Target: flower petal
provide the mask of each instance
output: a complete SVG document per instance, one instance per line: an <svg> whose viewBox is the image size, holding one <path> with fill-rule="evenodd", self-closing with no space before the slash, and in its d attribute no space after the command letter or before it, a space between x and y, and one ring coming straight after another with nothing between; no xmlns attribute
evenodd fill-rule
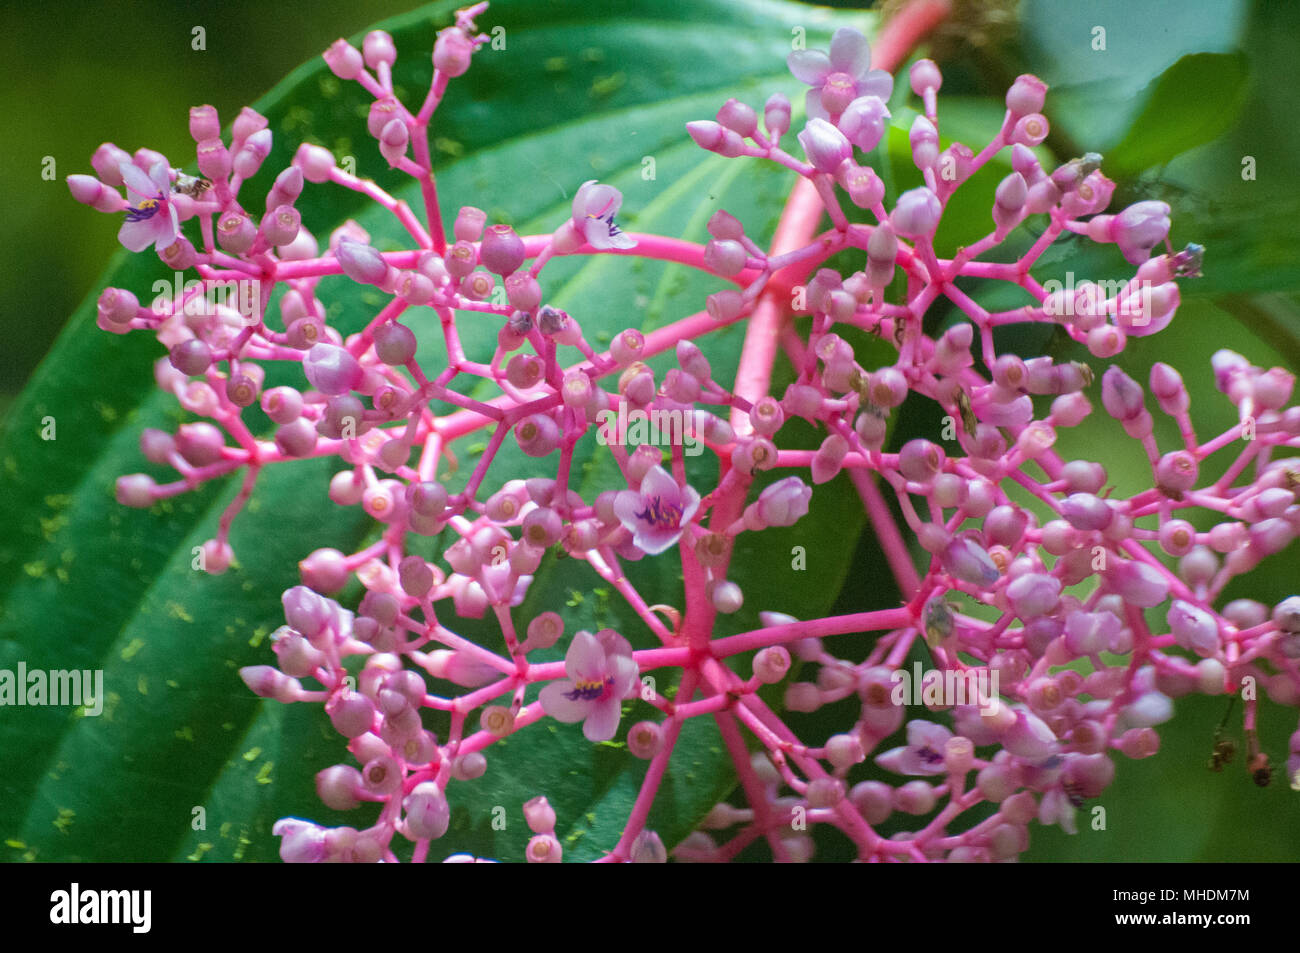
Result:
<svg viewBox="0 0 1300 953"><path fill-rule="evenodd" d="M640 487L641 496L646 500L657 497L665 504L675 506L679 505L681 501L681 490L675 479L661 466L656 466L648 471L643 478Z"/></svg>
<svg viewBox="0 0 1300 953"><path fill-rule="evenodd" d="M871 59L870 45L862 33L849 28L841 28L835 32L830 47L829 61L834 70L850 74L856 79L860 77L870 69Z"/></svg>
<svg viewBox="0 0 1300 953"><path fill-rule="evenodd" d="M698 492L689 485L681 489L681 497L679 502L682 507L682 513L680 519L680 525L684 527L689 524L698 510L701 502L701 498Z"/></svg>
<svg viewBox="0 0 1300 953"><path fill-rule="evenodd" d="M584 735L592 742L609 741L616 735L621 714L621 700L614 695L608 698L591 704L591 710L584 723Z"/></svg>
<svg viewBox="0 0 1300 953"><path fill-rule="evenodd" d="M571 681L563 680L546 685L540 693L539 700L546 714L564 723L575 723L584 719L590 714L592 702L584 700L575 700L567 697L567 693L573 691L575 687Z"/></svg>
<svg viewBox="0 0 1300 953"><path fill-rule="evenodd" d="M607 673L606 655L603 647L593 634L584 630L576 633L566 654L565 665L566 674L574 681L602 681Z"/></svg>
<svg viewBox="0 0 1300 953"><path fill-rule="evenodd" d="M124 162L119 165L119 171L130 194L143 198L156 198L159 194L159 190L148 175L131 162ZM128 195L128 202L133 205L138 203L130 200Z"/></svg>
<svg viewBox="0 0 1300 953"><path fill-rule="evenodd" d="M647 555L657 555L664 552L677 543L683 533L681 529L671 530L643 526L633 533L634 543Z"/></svg>
<svg viewBox="0 0 1300 953"><path fill-rule="evenodd" d="M831 116L821 103L821 87L814 87L807 91L805 97L805 106L808 119L810 120L816 118L830 122Z"/></svg>
<svg viewBox="0 0 1300 953"><path fill-rule="evenodd" d="M615 655L609 658L610 673L614 678L614 683L612 691L613 697L621 700L632 694L639 684L639 667L632 657L621 655Z"/></svg>
<svg viewBox="0 0 1300 953"><path fill-rule="evenodd" d="M575 197L574 210L576 219L585 219L589 217L601 218L618 212L622 202L621 192L615 187L605 184L600 184L592 180L580 189L581 205L579 205L579 197Z"/></svg>
<svg viewBox="0 0 1300 953"><path fill-rule="evenodd" d="M171 191L170 169L164 161L159 161L153 165L149 171L148 176L155 188L155 194L169 195Z"/></svg>
<svg viewBox="0 0 1300 953"><path fill-rule="evenodd" d="M641 494L632 490L625 490L617 493L615 497L613 509L620 522L629 533L635 534L642 525L636 514L642 511L644 506Z"/></svg>
<svg viewBox="0 0 1300 953"><path fill-rule="evenodd" d="M801 50L792 52L787 56L787 64L792 74L800 81L815 86L821 86L831 71L831 62L826 54L818 50Z"/></svg>
<svg viewBox="0 0 1300 953"><path fill-rule="evenodd" d="M856 84L857 96L875 96L883 101L887 102L892 94L894 81L893 76L884 70L871 70L865 76L858 79Z"/></svg>
<svg viewBox="0 0 1300 953"><path fill-rule="evenodd" d="M140 252L156 242L157 236L157 223L151 219L131 222L124 222L119 231L118 238L122 245L132 252Z"/></svg>

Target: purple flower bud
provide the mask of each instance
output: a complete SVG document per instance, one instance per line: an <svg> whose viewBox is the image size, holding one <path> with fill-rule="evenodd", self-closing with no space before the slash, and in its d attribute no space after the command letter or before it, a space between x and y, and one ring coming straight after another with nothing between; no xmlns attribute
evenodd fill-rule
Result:
<svg viewBox="0 0 1300 953"><path fill-rule="evenodd" d="M1143 201L1130 206L1110 220L1110 240L1115 242L1129 264L1139 265L1148 260L1155 245L1166 240L1170 227L1170 208L1168 204L1158 201Z"/></svg>
<svg viewBox="0 0 1300 953"><path fill-rule="evenodd" d="M301 215L293 206L285 204L278 207L264 217L261 226L261 230L268 244L274 246L281 246L290 244L297 236L301 225Z"/></svg>
<svg viewBox="0 0 1300 953"><path fill-rule="evenodd" d="M1112 561L1112 567L1106 575L1112 591L1116 592L1127 602L1143 608L1149 608L1160 604L1168 597L1169 587L1168 581L1158 569L1145 563L1134 560Z"/></svg>
<svg viewBox="0 0 1300 953"><path fill-rule="evenodd" d="M550 415L540 413L524 418L515 427L515 436L524 453L533 457L546 456L559 446L562 434L559 426Z"/></svg>
<svg viewBox="0 0 1300 953"><path fill-rule="evenodd" d="M856 207L871 209L876 207L882 201L884 194L884 184L875 171L868 167L861 166L851 160L846 160L836 172L836 180L849 194L851 200Z"/></svg>
<svg viewBox="0 0 1300 953"><path fill-rule="evenodd" d="M257 228L247 216L238 212L232 212L221 215L216 225L216 237L221 247L230 254L239 256L249 251L257 237Z"/></svg>
<svg viewBox="0 0 1300 953"><path fill-rule="evenodd" d="M1022 708L1016 708L1013 723L1001 733L1000 741L1005 749L1012 754L1031 762L1041 762L1052 756L1058 748L1056 737L1046 723L1032 713Z"/></svg>
<svg viewBox="0 0 1300 953"><path fill-rule="evenodd" d="M1110 526L1114 518L1114 511L1106 501L1090 493L1074 493L1067 497L1060 506L1061 514L1074 528L1085 531L1101 531Z"/></svg>
<svg viewBox="0 0 1300 953"><path fill-rule="evenodd" d="M886 123L891 115L883 100L875 95L856 98L849 104L840 117L838 124L839 129L848 140L864 152L869 152L876 148L884 134Z"/></svg>
<svg viewBox="0 0 1300 953"><path fill-rule="evenodd" d="M791 526L807 513L813 491L797 476L791 476L776 482L764 489L755 505L758 517L765 526Z"/></svg>
<svg viewBox="0 0 1300 953"><path fill-rule="evenodd" d="M382 127L378 137L380 152L390 165L396 167L405 155L410 139L410 131L404 120L400 118L393 118Z"/></svg>
<svg viewBox="0 0 1300 953"><path fill-rule="evenodd" d="M415 334L404 325L392 322L380 326L374 333L374 343L376 354L385 364L392 366L406 365L414 356L417 344Z"/></svg>
<svg viewBox="0 0 1300 953"><path fill-rule="evenodd" d="M999 570L985 549L969 537L956 537L942 550L942 562L945 570L955 577L973 585L985 588L992 586L1000 576Z"/></svg>
<svg viewBox="0 0 1300 953"><path fill-rule="evenodd" d="M488 228L480 246L479 255L480 263L488 270L504 277L517 271L524 261L525 251L523 242L509 225L499 224Z"/></svg>
<svg viewBox="0 0 1300 953"><path fill-rule="evenodd" d="M943 79L940 70L933 60L927 59L922 59L915 62L909 70L909 79L912 90L918 96L923 96L928 91L939 91Z"/></svg>
<svg viewBox="0 0 1300 953"><path fill-rule="evenodd" d="M741 292L733 288L707 295L706 302L706 310L713 319L720 322L733 321L741 315L747 306Z"/></svg>
<svg viewBox="0 0 1300 953"><path fill-rule="evenodd" d="M285 863L318 863L325 860L328 852L326 831L314 824L294 818L285 818L276 822L272 829L273 835L281 837L280 856Z"/></svg>
<svg viewBox="0 0 1300 953"><path fill-rule="evenodd" d="M717 115L717 122L745 138L751 137L757 131L757 118L755 110L751 107L733 98L728 100L720 109Z"/></svg>
<svg viewBox="0 0 1300 953"><path fill-rule="evenodd" d="M743 271L748 259L748 252L739 241L714 239L705 245L704 264L719 274L728 277L736 275Z"/></svg>
<svg viewBox="0 0 1300 953"><path fill-rule="evenodd" d="M890 219L894 231L901 236L909 238L920 238L931 235L937 226L942 212L942 207L937 195L925 186L904 193L899 197Z"/></svg>
<svg viewBox="0 0 1300 953"><path fill-rule="evenodd" d="M303 363L304 374L315 389L329 396L344 395L355 389L361 382L363 371L354 357L347 350L332 344L318 343L309 350Z"/></svg>
<svg viewBox="0 0 1300 953"><path fill-rule="evenodd" d="M1133 420L1141 415L1145 410L1143 388L1117 365L1111 365L1103 375L1102 384L1102 393L1103 405L1110 415L1121 422Z"/></svg>
<svg viewBox="0 0 1300 953"><path fill-rule="evenodd" d="M814 118L807 123L804 130L797 137L809 161L817 171L833 174L843 161L852 157L852 147L849 141L839 129L825 120Z"/></svg>
<svg viewBox="0 0 1300 953"><path fill-rule="evenodd" d="M686 130L695 143L705 150L717 153L727 157L735 157L745 154L745 144L740 135L732 130L713 121L702 120L686 123Z"/></svg>
<svg viewBox="0 0 1300 953"><path fill-rule="evenodd" d="M1027 573L1013 580L1006 590L1007 597L1017 615L1023 620L1047 614L1055 609L1060 600L1061 586L1060 580L1052 576L1039 573Z"/></svg>
<svg viewBox="0 0 1300 953"><path fill-rule="evenodd" d="M924 116L918 116L914 121L909 133L909 141L912 151L914 164L920 169L925 170L933 167L937 163L939 154L937 130L932 122Z"/></svg>
<svg viewBox="0 0 1300 953"><path fill-rule="evenodd" d="M983 530L988 541L997 545L1008 546L1014 545L1022 539L1028 527L1029 515L1025 510L1010 504L1002 504L993 508L984 519Z"/></svg>
<svg viewBox="0 0 1300 953"><path fill-rule="evenodd" d="M299 572L304 586L321 593L329 594L337 592L345 586L350 576L344 555L336 549L323 548L314 551L298 564Z"/></svg>
<svg viewBox="0 0 1300 953"><path fill-rule="evenodd" d="M1000 232L1006 232L1017 224L1023 218L1025 205L1028 197L1028 188L1024 178L1019 172L1014 172L1002 180L995 192L995 202L992 213L995 224Z"/></svg>
<svg viewBox="0 0 1300 953"><path fill-rule="evenodd" d="M338 243L334 253L345 274L361 283L378 285L384 278L389 267L375 248L360 242L344 239Z"/></svg>
<svg viewBox="0 0 1300 953"><path fill-rule="evenodd" d="M406 835L415 840L438 839L446 833L450 822L450 806L439 785L432 781L426 781L415 786L403 801L403 807Z"/></svg>
<svg viewBox="0 0 1300 953"><path fill-rule="evenodd" d="M1167 614L1167 619L1175 639L1179 645L1204 657L1216 656L1220 649L1220 638L1216 621L1210 613L1190 603L1180 600L1174 600Z"/></svg>
<svg viewBox="0 0 1300 953"><path fill-rule="evenodd" d="M898 458L899 472L909 481L924 484L930 483L936 474L942 471L947 456L942 448L928 440L921 438L916 438L906 443L900 450Z"/></svg>

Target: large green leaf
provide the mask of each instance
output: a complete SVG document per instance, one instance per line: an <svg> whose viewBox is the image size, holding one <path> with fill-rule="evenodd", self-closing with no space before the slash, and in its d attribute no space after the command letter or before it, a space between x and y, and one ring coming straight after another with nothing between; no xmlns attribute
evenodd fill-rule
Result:
<svg viewBox="0 0 1300 953"><path fill-rule="evenodd" d="M1142 110L1125 136L1107 155L1108 168L1121 175L1130 174L1167 161L1187 150L1211 141L1234 124L1245 96L1248 78L1248 61L1244 54L1198 53L1180 58L1151 85Z"/></svg>
<svg viewBox="0 0 1300 953"><path fill-rule="evenodd" d="M295 562L319 545L354 549L370 531L367 520L326 500L327 460L271 467L231 535L239 565L220 578L191 570L192 548L213 535L217 518L238 487L231 481L141 512L118 507L111 497L114 477L146 468L136 442L145 426L175 426L175 403L152 386L151 362L163 353L146 335L110 336L95 329L92 293L10 413L0 444L0 523L6 540L0 550L0 669L104 669L106 708L98 718L61 708L6 708L0 718L0 833L8 857L45 860L274 859L278 846L269 826L286 814L360 826L374 815L329 813L315 797L312 776L347 755L319 706L284 706L251 697L236 669L272 660L267 635L282 622L279 593L296 582ZM769 239L791 180L787 174L702 153L684 136L684 122L709 116L732 94L759 105L772 90L799 93L783 66L793 27L805 27L814 46L848 18L770 0L601 4L524 0L495 5L479 25L505 27L505 50L484 49L466 78L453 84L432 130L440 192L448 208L471 203L527 232L555 228L582 180L598 177L623 189L625 226L702 241L708 214L724 205L760 240ZM646 768L618 746L590 746L575 726L539 725L489 751L489 773L474 785L454 786L454 825L438 852L462 849L517 860L527 836L518 807L543 791L556 807L569 857L591 858L612 847ZM741 542L734 576L750 598L741 613L723 620L727 633L754 626L760 608L805 616L827 612L839 591L860 531L844 480L818 489L810 516L792 529ZM628 326L650 329L702 309L704 295L721 285L677 266L606 259L555 263L545 289L598 339ZM274 151L249 191L261 190L303 139L321 142L418 208L418 196L387 168L362 124L366 100L353 84L340 84L317 60L298 69L258 105L277 136ZM672 844L731 786L728 765L711 722L690 723L650 823ZM640 646L650 637L586 567L567 561L545 564L518 619L549 608L566 614L569 629L615 624ZM457 4L445 2L385 24L400 49L394 83L407 102L417 102L428 79L433 38ZM310 185L300 204L306 225L320 238L349 217L362 221L383 248L403 242L400 233L352 193ZM375 312L376 298L344 279L326 279L321 291L340 330L355 331ZM670 554L632 566L630 574L650 601L680 601L680 579ZM148 256L121 255L99 283L145 292L165 272ZM720 380L735 372L743 327L710 334L705 345ZM587 447L575 464L585 492L610 478L610 461ZM506 450L484 489L538 471L536 463ZM467 316L462 337L472 357L490 349L495 330ZM431 342L421 360L438 361L437 319L411 318ZM807 547L809 585L792 573L790 550ZM717 472L701 465L690 472L697 486L711 485ZM507 808L505 832L488 824L496 805ZM468 622L464 633L490 640L492 627ZM40 438L46 416L55 420L56 440ZM650 709L636 702L627 718L649 717Z"/></svg>

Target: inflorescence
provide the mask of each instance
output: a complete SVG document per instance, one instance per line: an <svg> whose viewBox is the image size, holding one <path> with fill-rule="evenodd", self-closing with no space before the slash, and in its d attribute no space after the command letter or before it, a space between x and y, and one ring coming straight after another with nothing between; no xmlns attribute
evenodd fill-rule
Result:
<svg viewBox="0 0 1300 953"><path fill-rule="evenodd" d="M450 81L488 40L473 24L486 4L462 10L434 47L429 95L416 113L394 96L392 37L372 32L360 51L340 39L323 55L333 73L374 96L367 127L391 167L410 173L425 198L425 220L372 182L354 177L325 148L305 143L278 174L260 215L238 201L241 184L261 173L273 134L246 108L233 123L228 142L212 106L190 114L200 179L174 169L166 156L103 144L92 158L96 175L69 178L72 195L95 209L123 217L120 239L134 253L153 246L163 262L200 280L161 308L109 287L99 299L99 327L114 333L146 330L169 351L153 370L196 421L140 435L144 457L177 472L162 485L143 473L120 477L121 504L139 507L242 473L242 488L203 549L205 569L220 574L232 564L229 529L264 467L306 457L339 456L327 495L338 506L359 506L383 528L358 552L315 550L300 562L302 584L285 592L275 662L240 673L257 695L286 703L322 703L356 764L338 763L317 775L319 795L339 811L375 801L382 809L370 827L330 829L289 817L275 826L285 861L395 860L394 834L412 842L418 861L448 829L450 783L469 782L485 772L487 751L541 721L577 724L593 744L622 734L632 755L650 760L634 810L605 860L725 860L764 838L776 860L806 860L813 854L807 824L832 824L869 860L1008 860L1028 847L1028 824L1075 829L1077 808L1103 792L1115 775L1113 756L1150 757L1176 698L1190 693L1243 694L1249 771L1268 783L1269 760L1254 741L1258 682L1277 702L1300 700L1300 599L1214 605L1231 579L1287 546L1300 530L1300 466L1273 449L1300 446L1300 408L1283 369L1262 370L1230 351L1214 355L1217 387L1239 410L1239 424L1199 438L1179 371L1156 364L1146 389L1117 366L1023 358L994 349L994 328L1024 322L1054 323L1100 360L1120 354L1128 338L1160 332L1179 308L1179 279L1196 276L1203 249L1172 252L1168 205L1147 200L1107 214L1114 186L1093 153L1045 170L1034 148L1044 141L1046 86L1032 75L1017 78L997 134L980 151L938 138L940 71L929 59L912 66L910 87L923 105L909 131L923 183L888 205L880 176L859 161L879 144L889 122L890 73L871 68L872 52L861 34L839 30L828 53L798 50L788 66L808 87L799 157L782 149L792 114L786 97L774 95L761 113L734 99L686 130L700 148L778 163L797 173L797 185L770 251L721 209L709 220L707 245L622 230L615 188L588 181L553 234L522 236L465 205L446 236L428 146L428 127ZM905 603L846 615L800 620L779 613L780 590L745 593L729 578L733 541L808 513L815 487L845 473L852 479ZM729 281L705 309L647 334L624 329L599 351L577 316L547 305L545 266L557 256L619 253L684 264ZM645 823L684 720L712 719L734 764L747 806L719 803L695 834L667 846ZM564 638L565 620L554 610L524 620L515 613L548 549L561 548L619 593L645 624L640 633L572 633L562 662L529 660ZM1125 499L1113 493L1103 465L1061 458L1052 446L1093 411L1089 391L1151 461L1151 487ZM350 221L320 248L295 207L307 184L359 191L393 213L411 248L381 254ZM1030 273L1040 256L1063 234L1117 245L1134 277L1115 289L1090 283L1050 293ZM993 156L1009 151L1013 171L997 187L990 232L943 259L933 242L948 201ZM785 684L784 707L794 713L856 698L856 717L828 738L800 740L757 690L786 680L796 657L815 678ZM925 438L884 450L892 414L911 394L941 407L954 432L949 451ZM361 332L343 338L328 322L321 292L343 280L374 286L388 297ZM678 606L648 606L620 565L643 558L680 561L684 589ZM916 689L933 718L906 722L906 744L881 750L907 718L899 702L904 659L923 642L935 668ZM585 498L571 487L576 445L605 442L624 478ZM740 321L748 333L735 381L717 380L706 355L709 333ZM532 837L526 859L559 861L555 813L542 795L522 806ZM679 423L667 438L627 448L601 433L619 413ZM1002 313L985 309L958 286L958 277L1018 285L1033 302ZM460 492L434 478L470 436L492 435ZM896 361L864 368L837 329L861 329L896 347ZM468 359L457 332L462 321L487 321L500 330L489 364ZM538 476L493 482L493 458L512 438L537 464ZM717 482L707 488L686 483L685 451L694 440L717 458ZM1043 228L1013 262L988 261L989 253L1027 219ZM729 634L726 619L746 598L770 600L762 628ZM801 417L825 434L817 450L782 448L782 424ZM495 617L498 645L477 644L457 633L454 618ZM210 301L205 291L232 280L257 291L251 310ZM446 365L433 376L416 360L417 335L439 335ZM1147 390L1178 427L1179 447L1158 447ZM967 317L931 337L922 320L937 301L953 304ZM821 640L853 634L869 643L863 662L832 656ZM269 362L301 363L301 383L262 389ZM769 392L773 359L783 352L797 378L779 397ZM412 536L452 540L433 563L406 550ZM644 673L677 670L676 694L645 691ZM870 757L902 783L846 779ZM354 613L330 598L355 577L367 590ZM864 261L847 277L821 265L848 251ZM1219 450L1237 454L1211 483L1201 465ZM887 837L876 829L893 816L917 817L914 829ZM672 350L679 364L656 382L649 357ZM1293 738L1285 778L1300 787L1300 731ZM259 438L244 421L254 403L275 426ZM905 51L883 37L875 59L895 67ZM1052 517L1043 523L1009 494L1030 494ZM1189 509L1217 515L1207 532L1177 514ZM422 713L449 715L445 738L427 729ZM498 397L467 397L467 383L491 382ZM762 471L793 472L753 493ZM892 494L907 526L896 527L882 489ZM876 224L851 223L844 197ZM918 571L904 535L929 555Z"/></svg>

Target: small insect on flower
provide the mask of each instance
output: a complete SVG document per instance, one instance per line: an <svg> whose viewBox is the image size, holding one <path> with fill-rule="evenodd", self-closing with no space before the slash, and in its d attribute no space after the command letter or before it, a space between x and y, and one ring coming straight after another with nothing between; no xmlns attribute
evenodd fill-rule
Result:
<svg viewBox="0 0 1300 953"><path fill-rule="evenodd" d="M176 178L172 185L172 192L184 195L194 199L199 199L213 187L213 182L201 177L191 176L177 169L172 170Z"/></svg>

